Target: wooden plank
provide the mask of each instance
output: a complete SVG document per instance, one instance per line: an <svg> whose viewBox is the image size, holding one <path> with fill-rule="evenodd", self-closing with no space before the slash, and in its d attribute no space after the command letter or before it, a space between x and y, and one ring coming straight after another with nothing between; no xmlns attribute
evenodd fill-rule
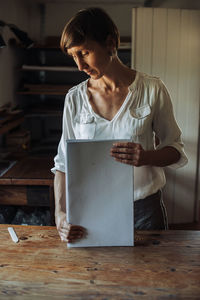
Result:
<svg viewBox="0 0 200 300"><path fill-rule="evenodd" d="M0 205L27 205L26 187L24 186L8 186L6 185L2 186L1 184L0 189Z"/></svg>
<svg viewBox="0 0 200 300"><path fill-rule="evenodd" d="M40 45L39 44L34 46L34 48L43 49L57 49L61 51L59 44L60 42L60 36L55 36L53 37L47 37L52 39L54 39L53 43L51 42L50 44ZM131 49L131 47L130 42L126 41L126 42L124 41L120 42L119 50L120 49ZM121 37L121 40L125 40L123 39L127 37Z"/></svg>
<svg viewBox="0 0 200 300"><path fill-rule="evenodd" d="M0 185L12 185L12 179L10 178L1 178L0 176Z"/></svg>
<svg viewBox="0 0 200 300"><path fill-rule="evenodd" d="M66 91L52 91L48 90L50 91L40 90L40 91L38 90L36 91L19 91L15 94L22 95L64 95L68 92Z"/></svg>
<svg viewBox="0 0 200 300"><path fill-rule="evenodd" d="M0 127L0 134L4 134L11 130L12 129L18 126L24 121L24 117L19 118L14 120L8 121L10 122L6 123Z"/></svg>
<svg viewBox="0 0 200 300"><path fill-rule="evenodd" d="M54 84L24 84L24 89L33 90L57 90L55 91L63 90L67 90L72 87L72 85L68 85Z"/></svg>
<svg viewBox="0 0 200 300"><path fill-rule="evenodd" d="M200 91L199 87L200 69L200 37L199 39L200 33L200 11L192 10L190 18L191 25L191 31L189 43L190 67L191 65L190 74L190 91L188 97L192 98L192 105L188 103L189 108L191 123L188 119L187 135L191 137L192 132L192 137L195 142L194 144L190 143L190 148L191 154L190 158L191 160L194 154L196 156L196 160L192 160L192 164L191 166L193 173L193 177L195 182L194 187L194 204L193 221L200 219L200 212L198 209L198 205L200 208L200 192L198 182L198 172L200 172L200 158L198 150L198 147L200 147Z"/></svg>
<svg viewBox="0 0 200 300"><path fill-rule="evenodd" d="M152 75L160 77L164 82L165 80L166 56L167 34L167 11L166 9L154 8L153 11L153 31L152 38L153 36L152 49L152 69L151 73Z"/></svg>
<svg viewBox="0 0 200 300"><path fill-rule="evenodd" d="M53 179L54 175L52 174L50 170L53 164L53 157L49 157L43 156L45 157L38 157L32 156L30 157L26 157L20 161L16 163L13 167L0 178L0 182L3 178L3 180L7 178L12 180L12 184L19 184L19 181L23 182L25 180L27 183L32 184L31 181L33 181L33 183L40 181L44 183L46 186L45 182L49 182Z"/></svg>
<svg viewBox="0 0 200 300"><path fill-rule="evenodd" d="M166 49L166 55L165 76L165 82L167 86L171 96L175 112L176 112L176 106L178 94L179 72L179 65L180 43L180 25L181 21L180 18L181 14L181 10L177 9L168 9L167 12L167 30L166 28L167 33L166 40L167 40Z"/></svg>
<svg viewBox="0 0 200 300"><path fill-rule="evenodd" d="M7 229L7 225L0 225L0 269L0 298L3 300L13 296L16 300L31 299L135 299L141 299L142 296L148 299L172 298L177 299L198 299L200 292L200 270L199 265L200 231L155 231L137 232L137 236L140 241L135 247L108 247L73 249L67 249L66 244L61 242L55 227L25 226L13 226L19 238L19 243L15 244L11 241Z"/></svg>
<svg viewBox="0 0 200 300"><path fill-rule="evenodd" d="M137 9L133 9L133 19L136 24L133 29L134 31L135 29L135 36L133 36L134 46L133 50L134 52L135 50L133 62L134 60L134 66L137 70L142 71L142 72L151 74L152 68L152 18L153 12L151 8L146 8L145 11L142 7Z"/></svg>
<svg viewBox="0 0 200 300"><path fill-rule="evenodd" d="M131 49L131 66L134 70L136 67L136 28L137 24L136 19L136 8L133 8L132 11L132 26L131 30L132 32L131 47L132 51Z"/></svg>
<svg viewBox="0 0 200 300"><path fill-rule="evenodd" d="M183 140L185 143L185 148L189 161L187 166L179 170L175 193L176 203L174 213L175 216L174 223L193 222L194 220L195 194L196 174L197 162L197 145L199 137L198 135L199 117L199 101L200 93L199 88L200 66L200 61L199 57L200 49L200 43L199 39L200 33L200 26L199 22L200 16L200 12L191 10L182 10L181 15L180 55L179 72L180 75L179 80L178 92L177 113L177 118L183 133Z"/></svg>
<svg viewBox="0 0 200 300"><path fill-rule="evenodd" d="M50 66L34 65L22 65L22 70L25 71L44 71L67 72L77 72L80 70L76 67L71 66Z"/></svg>
<svg viewBox="0 0 200 300"><path fill-rule="evenodd" d="M53 178L51 179L43 179L27 178L19 178L17 179L12 179L11 182L12 185L27 185L27 186L31 185L48 186L53 186ZM1 186L1 182L0 180L0 184Z"/></svg>
<svg viewBox="0 0 200 300"><path fill-rule="evenodd" d="M73 85L56 85L38 84L25 84L23 88L23 90L17 92L17 94L24 95L45 94L48 95L65 95L72 86Z"/></svg>
<svg viewBox="0 0 200 300"><path fill-rule="evenodd" d="M166 54L165 77L165 82L171 97L174 109L175 117L176 115L176 110L178 99L179 70L179 64L180 42L180 18L181 10L175 9L167 9L167 37ZM176 183L176 178L177 174L176 170L172 170L167 167L165 171L167 181L166 185L164 189L164 199L169 217L169 223L174 223L174 215L175 199L174 194Z"/></svg>
<svg viewBox="0 0 200 300"><path fill-rule="evenodd" d="M181 10L180 23L180 35L179 58L179 73L178 92L178 96L176 106L176 116L183 133L183 140L185 143L185 149L189 159L190 154L188 151L189 140L186 134L188 107L188 79L190 66L189 65L188 47L190 30L189 25L189 13L186 9L185 11ZM193 222L193 206L194 196L192 191L189 186L193 180L193 178L187 178L187 169L190 168L190 159L188 165L183 169L179 171L178 177L176 180L177 190L174 191L174 197L176 197L176 201L174 207L173 223ZM186 201L184 200L188 198L188 192L190 195L190 200L188 201L190 206L189 210L183 209Z"/></svg>
<svg viewBox="0 0 200 300"><path fill-rule="evenodd" d="M53 192L53 186L45 185L28 185L26 184L22 185L22 183L19 185L1 185L0 188L0 205L21 205L38 206L36 207L43 206L50 206L52 215L52 222L53 220L54 201ZM54 224L53 221L52 224Z"/></svg>
<svg viewBox="0 0 200 300"><path fill-rule="evenodd" d="M143 10L143 26L142 24L143 30L143 49L140 48L140 51L142 50L142 57L143 55L142 64L142 68L143 72L148 74L152 74L152 65L153 45L153 10L150 8L146 8L148 9ZM140 52L137 54L140 55Z"/></svg>

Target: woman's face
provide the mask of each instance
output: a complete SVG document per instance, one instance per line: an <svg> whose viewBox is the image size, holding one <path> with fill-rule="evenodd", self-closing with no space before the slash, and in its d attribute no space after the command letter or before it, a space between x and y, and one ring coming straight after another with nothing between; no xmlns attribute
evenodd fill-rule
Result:
<svg viewBox="0 0 200 300"><path fill-rule="evenodd" d="M110 57L108 48L106 46L102 46L98 43L90 40L79 46L75 46L68 49L68 54L73 57L73 58L77 65L79 70L83 71L93 79L98 79L105 75L109 67L109 63L111 62L111 57Z"/></svg>

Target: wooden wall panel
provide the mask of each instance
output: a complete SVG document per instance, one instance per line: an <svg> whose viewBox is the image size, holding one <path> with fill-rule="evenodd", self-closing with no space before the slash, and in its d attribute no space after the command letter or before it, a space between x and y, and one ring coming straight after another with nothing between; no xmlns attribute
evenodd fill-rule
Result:
<svg viewBox="0 0 200 300"><path fill-rule="evenodd" d="M151 74L153 74L160 77L161 78L165 81L166 60L166 56L167 34L167 10L163 9L154 9L156 10L152 10L153 20L152 35L153 39L152 46L152 69Z"/></svg>
<svg viewBox="0 0 200 300"><path fill-rule="evenodd" d="M150 8L148 8L144 10L138 10L137 13L137 17L136 14L136 10L133 10L135 18L137 18L137 25L135 22L134 33L133 33L135 38L131 39L133 44L132 46L134 57L134 62L133 64L137 70L138 66L142 66L143 70L143 72L147 73L151 73L152 69L152 12Z"/></svg>
<svg viewBox="0 0 200 300"><path fill-rule="evenodd" d="M180 44L179 67L179 76L178 95L176 109L176 113L178 121L183 132L183 139L185 143L185 147L189 160L188 165L178 171L178 175L176 180L175 199L175 207L174 214L176 217L177 222L181 222L182 218L187 221L189 214L191 221L195 218L196 194L195 196L196 183L197 163L197 154L198 156L197 148L199 136L198 134L199 120L199 105L200 95L199 90L200 68L200 62L199 58L200 50L200 15L199 11L182 10L180 18ZM182 214L180 215L177 213L181 210Z"/></svg>
<svg viewBox="0 0 200 300"><path fill-rule="evenodd" d="M133 10L132 20L134 31L136 34L132 36L132 43L134 55L134 60L132 66L143 72L158 76L164 81L172 97L172 101L174 106L175 115L183 133L183 139L189 160L188 165L174 172L166 167L167 183L164 192L165 202L167 207L170 223L192 222L197 214L195 215L197 204L197 198L199 201L199 196L195 194L198 182L197 177L197 159L199 117L199 105L200 93L199 89L200 67L200 12L192 10L169 9L161 8L138 8Z"/></svg>
<svg viewBox="0 0 200 300"><path fill-rule="evenodd" d="M176 110L177 103L176 99L178 99L178 93L179 71L179 60L180 38L180 10L169 9L167 10L166 39L166 57L165 72L165 76L164 80L168 88L172 99L175 112ZM167 184L164 191L164 196L167 200L166 202L169 218L170 223L174 222L174 214L175 204L174 197L176 177L176 172L168 168L165 169L167 180ZM173 34L170 33L173 32Z"/></svg>

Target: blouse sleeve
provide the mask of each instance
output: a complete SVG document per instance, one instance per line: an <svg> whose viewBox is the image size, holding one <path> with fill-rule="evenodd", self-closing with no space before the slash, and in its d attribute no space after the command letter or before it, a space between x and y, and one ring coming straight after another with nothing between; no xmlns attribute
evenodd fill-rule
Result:
<svg viewBox="0 0 200 300"><path fill-rule="evenodd" d="M69 94L67 94L65 100L64 108L63 112L62 125L62 133L60 141L58 147L57 154L54 159L54 166L51 170L55 175L56 170L63 172L65 172L65 167L66 147L66 140L75 138L74 133L72 126L73 112L73 107L71 102L70 101Z"/></svg>
<svg viewBox="0 0 200 300"><path fill-rule="evenodd" d="M153 124L153 129L160 142L156 149L159 149L164 147L169 146L173 147L178 150L181 156L178 162L171 165L168 167L174 168L178 168L183 166L187 164L188 160L184 151L184 145L181 138L181 131L176 121L173 110L171 99L167 90L164 84L160 80L161 84L157 92L157 99L155 112Z"/></svg>

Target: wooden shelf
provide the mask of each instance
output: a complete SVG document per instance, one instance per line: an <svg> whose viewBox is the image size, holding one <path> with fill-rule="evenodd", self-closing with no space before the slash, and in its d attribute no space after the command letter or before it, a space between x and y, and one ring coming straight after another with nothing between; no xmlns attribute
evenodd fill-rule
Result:
<svg viewBox="0 0 200 300"><path fill-rule="evenodd" d="M10 169L0 178L0 185L48 185L52 186L53 184L53 179L54 175L52 174L50 170L53 165L53 157L51 156L40 157L34 156L28 156L18 162Z"/></svg>
<svg viewBox="0 0 200 300"><path fill-rule="evenodd" d="M44 116L62 116L63 110L62 112L62 108L57 105L51 105L45 106L47 105L41 105L41 104L39 105L30 107L25 111L26 115L26 119L28 117Z"/></svg>
<svg viewBox="0 0 200 300"><path fill-rule="evenodd" d="M31 110L26 113L26 117L28 118L33 117L51 117L49 116L58 117L62 117L62 111L57 111L59 110L53 111L47 110L43 111L38 109L38 110L31 109Z"/></svg>
<svg viewBox="0 0 200 300"><path fill-rule="evenodd" d="M49 44L44 44L46 45L39 44L35 45L34 48L39 49L53 49L63 51L60 48L59 43L51 43ZM128 49L130 50L131 48L131 43L130 41L124 42L126 41L121 41L120 44L119 48L118 48L119 50Z"/></svg>
<svg viewBox="0 0 200 300"><path fill-rule="evenodd" d="M63 72L79 72L78 68L77 67L69 66L48 66L32 65L23 65L22 68L22 70L27 71L46 71Z"/></svg>
<svg viewBox="0 0 200 300"><path fill-rule="evenodd" d="M21 116L23 117L16 118L12 120L12 119L7 122L8 123L3 124L0 128L0 134L4 134L8 132L14 128L20 125L24 120L24 116Z"/></svg>
<svg viewBox="0 0 200 300"><path fill-rule="evenodd" d="M51 85L41 84L37 85L31 84L25 84L23 88L23 90L17 92L17 94L22 95L65 95L72 86L73 85Z"/></svg>
<svg viewBox="0 0 200 300"><path fill-rule="evenodd" d="M64 95L68 92L66 91L67 92L62 91L58 92L60 91L41 91L37 90L39 91L19 91L15 94L22 95Z"/></svg>
<svg viewBox="0 0 200 300"><path fill-rule="evenodd" d="M12 205L45 206L50 206L52 217L52 223L54 223L54 207L53 184L53 175L50 170L53 164L53 156L42 156L38 157L34 156L25 157L19 161L2 176L0 178L0 183L1 205ZM45 190L40 188L43 186L46 186ZM39 195L38 192L38 186L39 188Z"/></svg>
<svg viewBox="0 0 200 300"><path fill-rule="evenodd" d="M131 50L131 42L122 42L121 41L120 46L118 50Z"/></svg>

